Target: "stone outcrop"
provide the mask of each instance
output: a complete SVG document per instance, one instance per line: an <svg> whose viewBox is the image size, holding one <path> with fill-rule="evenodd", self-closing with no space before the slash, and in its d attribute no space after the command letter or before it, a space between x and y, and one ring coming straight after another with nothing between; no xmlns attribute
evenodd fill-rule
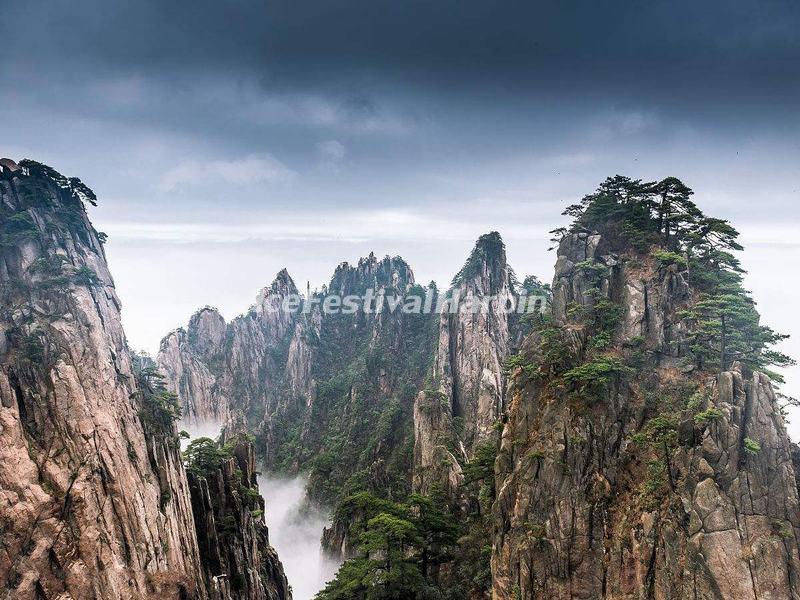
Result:
<svg viewBox="0 0 800 600"><path fill-rule="evenodd" d="M258 492L255 454L251 443L240 439L232 441L231 457L222 459L220 466L211 473L203 476L188 472L198 540L206 579L209 583L209 595L212 600L291 600L291 592L276 552L270 545L268 531L263 519L264 501Z"/></svg>
<svg viewBox="0 0 800 600"><path fill-rule="evenodd" d="M461 478L459 465L470 460L477 445L497 438L498 423L504 408L505 377L503 365L510 353L515 334L514 330L517 295L513 285L511 271L507 264L504 245L498 234L494 232L480 238L462 270L456 277L448 296L457 306L457 310L444 309L439 317L438 345L431 369L431 385L417 396L414 409L415 447L414 488L426 494L432 485L441 485L455 494Z"/></svg>
<svg viewBox="0 0 800 600"><path fill-rule="evenodd" d="M226 398L216 393L216 378L204 361L201 353L196 353L191 341L192 337L182 328L169 334L161 343L158 358L158 365L165 377L171 391L176 394L181 401L182 422L188 426L210 423L224 423L228 416L228 407ZM192 322L196 322L196 317L203 314L212 314L223 318L210 308L193 315Z"/></svg>
<svg viewBox="0 0 800 600"><path fill-rule="evenodd" d="M648 256L610 253L602 236L594 231L568 234L560 244L554 284L553 314L564 346L574 357L584 356L590 341L575 316L584 307L605 299L617 302L624 308L609 351L640 367L636 374L620 373L589 402L542 377L530 377L521 366L514 371L508 394L508 418L496 467L498 496L494 506L493 594L495 598L736 598L798 598L800 511L790 444L769 378L757 372L745 377L738 367L715 376L683 369L685 350L679 312L693 298L686 270L675 264L664 267ZM536 332L526 340L523 355L535 362L547 342Z"/></svg>
<svg viewBox="0 0 800 600"><path fill-rule="evenodd" d="M193 315L186 330L178 329L162 339L157 362L166 379L168 387L182 399L182 419L190 425L233 422L243 427L258 425L267 415L288 410L296 402L305 405L310 403L311 383L308 370L310 355L304 336L305 329L313 326L313 319L300 319L284 305L284 300L299 292L285 270L279 273L273 283L259 293L256 304L245 314L226 324L216 309L205 307Z"/></svg>
<svg viewBox="0 0 800 600"><path fill-rule="evenodd" d="M209 598L210 589L205 574L206 557L198 546L189 487L172 418L172 398L161 390L151 365L130 354L120 322L120 305L104 258L103 235L93 230L84 207L97 199L79 179L69 179L34 161L4 161L0 173L0 472L1 584L10 598L149 598ZM266 588L280 583L282 574L254 566ZM209 345L200 345L208 355L217 339L207 329ZM241 569L252 569L246 554Z"/></svg>

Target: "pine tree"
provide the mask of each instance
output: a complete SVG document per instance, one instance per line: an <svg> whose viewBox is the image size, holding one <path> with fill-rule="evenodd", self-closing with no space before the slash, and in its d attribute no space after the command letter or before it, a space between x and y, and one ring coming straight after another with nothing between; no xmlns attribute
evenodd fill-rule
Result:
<svg viewBox="0 0 800 600"><path fill-rule="evenodd" d="M587 196L579 203L568 207L564 214L574 217L573 225L553 231L557 239L569 233L589 229L601 230L610 243L648 253L666 252L683 254L692 286L699 294L693 305L682 314L690 325L689 341L691 354L701 368L728 369L735 360L752 369L761 369L777 379L781 379L767 369L771 366L783 367L794 364L790 358L771 348L786 337L761 324L754 302L742 285L743 269L733 253L744 249L738 241L739 233L725 220L706 216L692 200L693 191L676 177L668 177L657 182L643 182L620 176L607 178L594 193Z"/></svg>
<svg viewBox="0 0 800 600"><path fill-rule="evenodd" d="M440 565L451 562L462 530L449 508L446 497L440 492L435 491L429 496L412 494L404 504L378 499L366 494L359 494L352 499L351 505L380 511L368 518L358 535L357 544L358 556L344 563L334 579L317 595L316 600L360 599L364 600L409 599L425 597L426 590L436 589Z"/></svg>
<svg viewBox="0 0 800 600"><path fill-rule="evenodd" d="M703 295L683 316L693 324L690 340L690 348L701 368L714 366L720 370L727 370L735 360L752 369L762 369L775 378L781 379L769 370L770 366L789 367L793 362L788 356L768 348L789 337L775 332L770 328L760 324L760 318L755 308L755 304L746 291L739 284L721 286L713 293Z"/></svg>
<svg viewBox="0 0 800 600"><path fill-rule="evenodd" d="M419 564L422 577L427 580L431 574L435 574L438 570L439 565L449 562L453 559L453 551L460 533L459 528L447 505L447 501L443 494L437 494L432 497L414 494L408 499L414 515L413 520L417 531L419 554Z"/></svg>
<svg viewBox="0 0 800 600"><path fill-rule="evenodd" d="M658 182L647 186L648 201L656 214L656 229L661 234L663 245L667 248L672 247L683 238L683 234L691 229L702 216L701 212L690 198L693 194L692 190L675 177L668 177Z"/></svg>

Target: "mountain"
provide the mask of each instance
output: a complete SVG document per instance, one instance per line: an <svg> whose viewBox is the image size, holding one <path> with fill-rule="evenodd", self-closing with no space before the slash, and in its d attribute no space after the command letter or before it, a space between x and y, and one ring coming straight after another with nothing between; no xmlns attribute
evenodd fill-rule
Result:
<svg viewBox="0 0 800 600"><path fill-rule="evenodd" d="M311 469L311 497L320 502L331 503L363 485L404 496L410 489L406 475L411 467L413 441L412 422L414 395L422 386L435 344L437 315L370 310L347 314L328 314L320 309L328 297L362 294L368 289L394 295L438 293L416 285L411 269L401 258L368 256L355 265L339 264L327 289L308 295L300 311L288 311L285 301L299 292L286 270L280 272L272 284L260 292L256 303L249 312L226 324L215 310L207 307L191 317L188 329L173 332L163 339L157 360L170 388L183 400L185 418L194 423L225 417L216 407L225 406L229 425L255 433L258 451L273 468L292 473Z"/></svg>
<svg viewBox="0 0 800 600"><path fill-rule="evenodd" d="M517 334L513 312L509 315L506 304L516 305L516 291L512 272L507 264L504 244L496 231L480 237L461 271L455 277L449 296L462 300L475 299L483 305L481 311L463 310L443 312L439 319L437 348L433 359L428 386L417 395L414 410L415 442L414 489L425 494L446 481L451 496L457 496L463 481L460 465L469 462L480 443L495 443L498 432L497 426L504 409L505 376L503 364L510 354Z"/></svg>
<svg viewBox="0 0 800 600"><path fill-rule="evenodd" d="M0 458L2 549L0 556L0 580L10 598L104 598L289 599L280 563L269 546L264 525L248 521L220 543L227 549L247 542L271 563L269 572L256 567L259 590L242 597L235 586L223 589L217 584L221 575L198 541L198 533L216 525L212 518L200 522L194 508L203 504L184 469L176 427L177 406L152 365L129 351L120 322L120 306L102 249L105 236L94 229L87 218L85 203L96 203L95 194L77 178L67 178L39 162L2 159L0 163ZM222 487L217 500L235 502L239 490ZM257 496L253 477L241 485Z"/></svg>
<svg viewBox="0 0 800 600"><path fill-rule="evenodd" d="M288 311L286 300L298 290L285 270L260 294L254 309L226 325L214 309L203 309L182 329L165 337L157 360L190 419L223 418L231 432L246 429L256 434L256 450L279 472L309 472L309 498L335 507L323 547L348 561L318 598L417 597L476 598L798 598L798 493L795 464L800 453L787 437L772 367L792 362L771 347L784 337L761 324L733 251L741 250L735 229L725 221L704 215L692 200L692 191L676 178L644 183L617 175L565 212L574 223L553 232L558 250L552 287L530 277L520 284L506 261L504 244L497 233L482 235L448 291L420 287L403 259L369 257L338 267L327 287L298 299L299 311ZM378 296L428 297L445 309L421 314L376 309L336 315L319 309L331 295L364 294L370 289ZM523 314L511 309L530 293L543 310ZM386 594L377 593L369 581L382 581Z"/></svg>
<svg viewBox="0 0 800 600"><path fill-rule="evenodd" d="M23 598L159 598L289 600L291 591L263 520L265 505L256 482L256 462L278 473L307 473L309 500L333 507L331 524L322 537L326 551L347 561L318 598L799 598L800 565L799 449L787 439L775 368L793 362L773 348L784 337L761 323L734 252L742 250L732 225L702 213L686 185L674 178L648 183L616 176L566 211L574 222L554 232L558 250L552 287L530 277L520 283L507 263L504 244L496 232L481 236L448 291L416 284L412 270L400 257L368 257L338 266L327 287L301 295L285 269L260 294L249 312L229 322L208 306L163 340L156 362L128 350L103 247L105 236L92 228L84 206L97 200L88 186L39 163L1 159L0 168L0 470L1 578L8 596ZM197 438L180 452L179 418L188 424L223 423L221 439ZM341 310L343 297L360 298L356 311ZM517 311L530 295L543 310Z"/></svg>
<svg viewBox="0 0 800 600"><path fill-rule="evenodd" d="M500 235L494 233L481 237L459 277L457 285L445 298L434 286L417 285L411 268L400 258L368 256L354 264L340 263L324 290L306 294L300 311L289 311L285 301L298 290L285 270L259 296L252 310L225 325L215 309L204 308L190 318L188 329L172 332L162 342L157 361L170 389L183 399L184 413L192 424L221 416L216 407L226 406L228 429L255 433L257 449L266 464L284 473L308 472L310 500L336 508L332 527L324 533L324 546L333 556L352 557L360 531L370 513L353 507L353 499L364 493L392 501L402 501L415 491L427 494L444 487L454 502L463 503L463 468L482 444L497 445L505 382L503 363L519 338L517 318L506 310L506 302L515 301L515 286ZM329 298L364 294L372 289L375 298L368 309L349 314L320 310ZM465 309L468 299L487 304L488 311L415 312L398 308L415 298L434 307L440 301L455 301L454 306ZM378 297L385 298L380 311Z"/></svg>
<svg viewBox="0 0 800 600"><path fill-rule="evenodd" d="M741 271L730 251L739 249L735 230L723 221L705 217L690 199L691 191L674 179L651 185L615 177L569 212L577 218L570 228L560 231L551 313L526 340L513 364L507 400L508 413L496 466L497 498L494 504L493 588L496 598L798 598L798 540L797 447L788 442L781 408L765 365L789 362L768 347L782 337L760 324L753 303L741 286Z"/></svg>

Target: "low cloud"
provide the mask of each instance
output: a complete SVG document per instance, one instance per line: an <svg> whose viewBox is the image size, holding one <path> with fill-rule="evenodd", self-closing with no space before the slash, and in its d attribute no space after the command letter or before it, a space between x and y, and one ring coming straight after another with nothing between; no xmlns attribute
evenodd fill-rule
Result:
<svg viewBox="0 0 800 600"><path fill-rule="evenodd" d="M296 173L280 161L267 153L257 155L250 155L240 159L229 160L201 161L194 160L182 162L162 176L158 186L161 192L174 192L192 186L213 183L223 183L235 186L246 186L265 183L282 184L289 183L295 179Z"/></svg>
<svg viewBox="0 0 800 600"><path fill-rule="evenodd" d="M259 489L266 502L265 519L269 529L270 541L276 549L284 567L295 600L310 600L335 576L339 563L324 556L320 544L323 528L330 524L326 513L312 508L307 501L305 492L306 480L302 477L287 479L262 474L258 479Z"/></svg>

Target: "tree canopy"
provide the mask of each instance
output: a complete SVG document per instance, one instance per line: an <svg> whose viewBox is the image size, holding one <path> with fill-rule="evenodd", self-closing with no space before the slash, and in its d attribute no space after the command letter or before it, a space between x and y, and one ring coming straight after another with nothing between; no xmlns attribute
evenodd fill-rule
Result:
<svg viewBox="0 0 800 600"><path fill-rule="evenodd" d="M344 563L333 580L316 596L316 600L407 600L416 598L437 597L435 572L439 566L452 560L454 548L462 531L443 497L412 494L403 504L377 498L362 492L344 503L348 510L359 512L363 518L358 526L357 541L358 555Z"/></svg>
<svg viewBox="0 0 800 600"><path fill-rule="evenodd" d="M743 283L744 272L733 252L744 249L738 241L739 233L727 220L706 216L692 200L693 191L676 177L668 177L658 182L645 182L618 175L606 179L593 194L587 195L578 203L567 208L564 214L575 218L570 227L554 230L555 241L570 233L586 230L601 231L608 242L614 249L631 248L644 253L649 251L659 259L685 268L690 282L696 293L691 306L680 314L690 326L689 345L694 359L701 368L727 369L737 361L749 368L763 370L776 379L781 378L768 369L773 366L782 367L794 364L791 358L774 349L774 345L787 337L762 324L755 303Z"/></svg>

